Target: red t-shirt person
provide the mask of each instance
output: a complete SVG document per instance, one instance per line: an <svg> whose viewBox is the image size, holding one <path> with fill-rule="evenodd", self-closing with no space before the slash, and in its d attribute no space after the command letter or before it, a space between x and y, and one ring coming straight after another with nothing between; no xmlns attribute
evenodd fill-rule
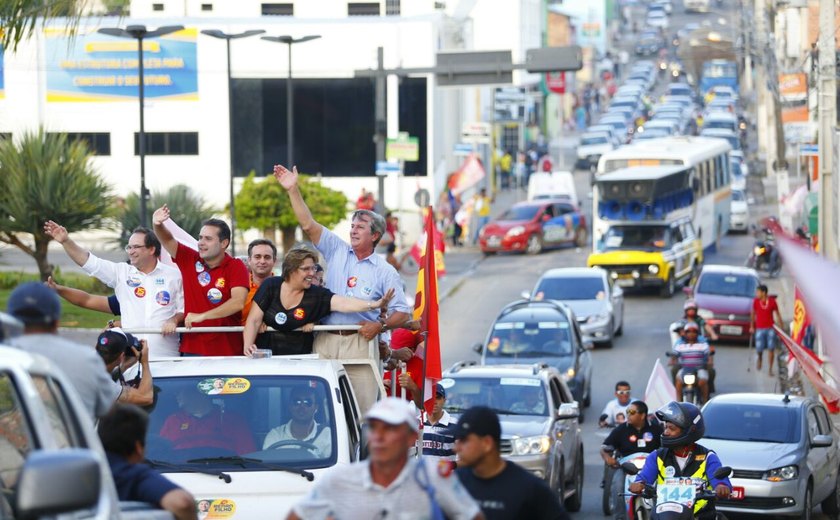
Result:
<svg viewBox="0 0 840 520"><path fill-rule="evenodd" d="M778 312L777 302L775 297L769 297L763 301L759 298L755 298L753 301L753 308L755 319L755 329L765 329L772 328L774 324L774 312Z"/></svg>
<svg viewBox="0 0 840 520"><path fill-rule="evenodd" d="M221 263L216 268L211 268L202 260L197 251L179 243L174 261L181 272L183 281L185 315L192 313L203 313L213 309L230 299L232 287L242 287L249 290L249 273L244 263L226 253ZM230 332L228 333L187 333L182 335L180 352L208 356L239 356L243 355L242 332ZM241 326L241 313L237 312L223 318L206 320L196 324L196 327Z"/></svg>

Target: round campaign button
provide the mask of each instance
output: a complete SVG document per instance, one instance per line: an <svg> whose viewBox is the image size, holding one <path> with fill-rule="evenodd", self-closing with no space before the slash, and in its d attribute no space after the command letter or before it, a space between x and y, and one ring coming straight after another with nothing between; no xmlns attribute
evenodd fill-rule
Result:
<svg viewBox="0 0 840 520"><path fill-rule="evenodd" d="M203 262L197 261L196 260L195 267L196 272L203 272L205 269Z"/></svg>
<svg viewBox="0 0 840 520"><path fill-rule="evenodd" d="M219 289L215 288L211 288L207 293L207 297L211 304L217 304L221 301L222 297L222 293Z"/></svg>
<svg viewBox="0 0 840 520"><path fill-rule="evenodd" d="M283 312L278 312L275 316L274 318L275 322L279 325L281 325L285 324L288 318L286 314Z"/></svg>
<svg viewBox="0 0 840 520"><path fill-rule="evenodd" d="M169 304L171 300L171 294L167 291L160 291L156 293L155 298L156 303L162 306L165 306Z"/></svg>
<svg viewBox="0 0 840 520"><path fill-rule="evenodd" d="M202 287L206 286L210 283L211 279L210 273L206 272L201 272L198 276L197 278L199 283Z"/></svg>

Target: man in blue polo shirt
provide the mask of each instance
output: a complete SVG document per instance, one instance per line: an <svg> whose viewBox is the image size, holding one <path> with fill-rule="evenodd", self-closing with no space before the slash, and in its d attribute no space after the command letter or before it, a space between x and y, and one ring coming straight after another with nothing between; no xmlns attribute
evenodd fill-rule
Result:
<svg viewBox="0 0 840 520"><path fill-rule="evenodd" d="M196 520L196 506L193 496L142 462L145 458L145 440L148 424L148 415L138 407L131 405L116 404L111 411L100 419L98 426L98 433L106 453L120 501L144 502L170 512L179 520Z"/></svg>
<svg viewBox="0 0 840 520"><path fill-rule="evenodd" d="M434 406L432 414L425 419L423 429L423 456L452 461L456 460L454 448L456 423L444 408L446 400L446 393L445 388L437 382Z"/></svg>

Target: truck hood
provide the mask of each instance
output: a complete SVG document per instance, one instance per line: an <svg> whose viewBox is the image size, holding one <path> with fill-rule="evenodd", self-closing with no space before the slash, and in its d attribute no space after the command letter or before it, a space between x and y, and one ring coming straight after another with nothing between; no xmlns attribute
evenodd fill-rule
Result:
<svg viewBox="0 0 840 520"><path fill-rule="evenodd" d="M662 260L663 251L623 250L610 251L590 254L588 261L588 265L624 265L647 264L659 264Z"/></svg>

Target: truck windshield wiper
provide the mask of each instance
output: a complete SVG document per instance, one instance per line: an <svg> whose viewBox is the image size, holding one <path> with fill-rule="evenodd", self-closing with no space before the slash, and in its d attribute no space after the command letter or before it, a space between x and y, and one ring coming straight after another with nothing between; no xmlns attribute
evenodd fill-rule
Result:
<svg viewBox="0 0 840 520"><path fill-rule="evenodd" d="M154 468L161 468L192 473L197 473L215 476L227 483L231 483L232 478L228 473L207 469L203 469L170 463L158 460L150 459L146 459L145 462Z"/></svg>
<svg viewBox="0 0 840 520"><path fill-rule="evenodd" d="M301 469L288 467L265 462L259 459L236 456L221 456L219 457L211 457L192 459L185 461L188 463L200 464L223 463L228 463L237 464L245 468L249 464L258 465L267 469L287 472L299 475L305 478L310 482L314 480L314 474L309 471Z"/></svg>

